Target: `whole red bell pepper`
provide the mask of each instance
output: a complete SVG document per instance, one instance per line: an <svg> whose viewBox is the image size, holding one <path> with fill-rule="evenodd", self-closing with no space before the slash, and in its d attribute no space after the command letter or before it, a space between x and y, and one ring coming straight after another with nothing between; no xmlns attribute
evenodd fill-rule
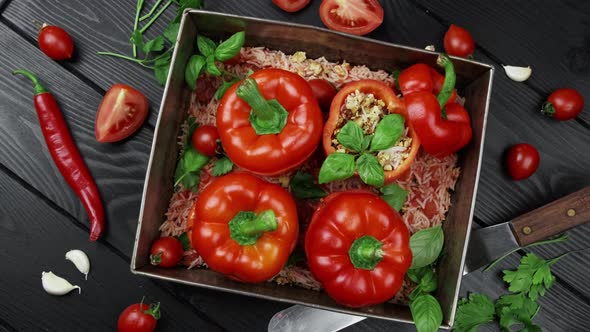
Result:
<svg viewBox="0 0 590 332"><path fill-rule="evenodd" d="M191 244L211 269L224 274L233 279L245 282L261 282L270 279L280 271L287 261L296 244L299 228L295 203L291 195L284 189L278 185L267 182L255 176L244 173L232 173L219 178L206 187L200 194L189 213L187 223L192 226L191 233Z"/></svg>
<svg viewBox="0 0 590 332"><path fill-rule="evenodd" d="M409 232L398 212L394 210L382 199L373 193L358 190L332 193L321 201L310 222L305 238L305 250L310 270L321 283L328 295L341 304L352 307L360 307L384 302L392 298L401 288L405 274L411 265L412 255L409 245Z"/></svg>
<svg viewBox="0 0 590 332"><path fill-rule="evenodd" d="M273 176L282 174L299 166L312 155L321 139L323 124L323 116L316 98L309 84L299 75L281 69L263 69L254 73L244 80L235 84L224 94L217 111L217 126L222 144L229 158L240 167L256 174Z"/></svg>
<svg viewBox="0 0 590 332"><path fill-rule="evenodd" d="M425 151L433 156L441 158L456 152L462 148L471 140L472 130L469 115L464 107L455 102L456 94L455 86L456 76L452 62L447 55L441 54L437 60L438 64L445 69L444 82L441 86L436 70L424 64L418 64L410 67L401 73L399 79L400 88L403 93L409 120L413 126ZM439 90L438 97L434 94Z"/></svg>

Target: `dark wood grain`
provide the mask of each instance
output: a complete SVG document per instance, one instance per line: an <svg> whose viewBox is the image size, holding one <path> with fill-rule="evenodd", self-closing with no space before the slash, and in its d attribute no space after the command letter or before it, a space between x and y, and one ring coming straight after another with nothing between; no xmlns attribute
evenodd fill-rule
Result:
<svg viewBox="0 0 590 332"><path fill-rule="evenodd" d="M512 228L518 243L524 246L559 234L571 228L590 222L590 186L582 189L539 208L527 213L512 220Z"/></svg>
<svg viewBox="0 0 590 332"><path fill-rule="evenodd" d="M533 75L526 83L547 97L552 90L563 87L572 87L578 89L583 96L590 96L590 20L590 1L557 1L545 0L535 2L534 6L524 6L518 2L508 0L483 2L479 4L466 6L465 2L452 0L436 1L415 0L435 15L443 18L445 24L455 23L468 29L472 34L478 46L506 65L529 66L533 67ZM579 117L590 124L590 109L587 108ZM442 36L435 45L442 47Z"/></svg>
<svg viewBox="0 0 590 332"><path fill-rule="evenodd" d="M151 280L130 274L128 264L104 246L88 242L85 230L72 226L72 222L52 209L5 174L0 171L0 196L2 200L0 207L0 240L2 244L0 252L5 267L0 275L0 318L10 321L13 328L22 331L79 331L83 329L89 331L115 330L118 315L126 306L140 301L143 295L149 302L160 301L164 317L157 323L162 331L183 331L192 330L220 331L220 327L204 318L191 307L178 302L175 297L153 284ZM40 277L42 271L51 271L83 289L81 295L74 292L62 297L48 295L42 288ZM64 259L65 252L72 249L80 249L87 253L91 261L91 271L87 281L76 269L73 264Z"/></svg>
<svg viewBox="0 0 590 332"><path fill-rule="evenodd" d="M39 51L5 26L0 23L0 45L4 50L0 63L5 79L0 80L0 94L2 101L0 105L0 162L83 223L87 223L87 217L82 205L63 179L53 163L43 138L32 101L33 93L31 83L21 77L12 77L9 72L18 68L25 68L38 73L41 79L48 89L54 92L75 141L98 186L101 193L107 216L107 229L106 238L120 250L130 254L135 232L147 162L149 155L152 131L145 127L131 138L121 143L113 144L99 144L94 137L95 106L101 101L101 96L78 79L47 58ZM20 55L27 54L27 58Z"/></svg>
<svg viewBox="0 0 590 332"><path fill-rule="evenodd" d="M26 35L30 41L36 40L37 32L36 26L32 23L34 20L59 25L68 31L75 42L76 48L74 61L64 62L63 65L88 78L102 90L106 90L115 83L123 83L130 84L144 93L149 98L151 111L147 120L150 124L155 125L163 88L157 83L151 70L121 59L96 55L97 51L108 51L125 54L132 55L132 49L129 41L133 28L133 23L135 12L135 1L108 1L108 4L102 1L47 1L20 0L12 1L3 13L3 17ZM175 16L175 5L172 5L165 13L146 33L146 40L162 32L165 26ZM146 1L145 14L154 1ZM98 103L91 108L98 108Z"/></svg>

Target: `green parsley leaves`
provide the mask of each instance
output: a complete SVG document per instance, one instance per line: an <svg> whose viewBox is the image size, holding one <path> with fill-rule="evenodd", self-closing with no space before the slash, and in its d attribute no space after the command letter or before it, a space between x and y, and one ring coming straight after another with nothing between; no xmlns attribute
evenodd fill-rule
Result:
<svg viewBox="0 0 590 332"><path fill-rule="evenodd" d="M458 304L455 321L454 331L461 332L476 332L479 326L493 321L495 316L495 308L494 304L488 296L484 294L476 294L472 293L466 298L461 299Z"/></svg>

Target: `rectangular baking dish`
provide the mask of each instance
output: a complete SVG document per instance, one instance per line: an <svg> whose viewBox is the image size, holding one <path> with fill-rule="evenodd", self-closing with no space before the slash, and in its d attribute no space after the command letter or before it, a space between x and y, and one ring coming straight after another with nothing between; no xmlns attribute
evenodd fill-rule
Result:
<svg viewBox="0 0 590 332"><path fill-rule="evenodd" d="M309 26L196 10L187 10L184 14L155 130L144 189L131 266L132 273L180 283L268 299L358 315L411 323L412 318L408 307L389 303L358 309L353 309L339 306L324 293L290 286L280 286L274 283L246 284L233 281L213 271L201 269L188 270L180 267L175 269L161 269L149 265L149 249L151 244L159 235L159 227L163 222L170 198L173 192L173 181L178 152L177 138L180 132L180 126L186 119L190 93L184 81L185 65L195 50L197 32L217 40L225 39L237 31L246 31L246 46L263 46L290 54L299 51L305 51L308 58L324 57L330 61L347 61L352 64L364 64L373 69L395 70L419 62L435 66L437 54L419 49L377 41ZM444 316L442 328L450 328L453 322L472 219L480 167L487 114L494 70L492 66L464 59L454 58L458 85L472 119L473 140L461 153L458 163L462 171L452 198L452 205L443 224L446 241L440 265L438 290L435 295L442 305Z"/></svg>

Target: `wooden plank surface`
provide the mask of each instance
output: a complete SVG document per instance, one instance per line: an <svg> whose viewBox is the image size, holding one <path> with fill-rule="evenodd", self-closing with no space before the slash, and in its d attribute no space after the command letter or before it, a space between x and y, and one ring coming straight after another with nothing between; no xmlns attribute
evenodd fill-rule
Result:
<svg viewBox="0 0 590 332"><path fill-rule="evenodd" d="M384 24L368 37L419 47L431 44L442 46L442 37L449 22L463 24L471 30L478 44L476 58L497 67L476 211L477 221L488 225L502 222L589 184L590 156L582 153L590 142L590 130L586 129L588 111L577 121L558 123L541 117L536 111L549 89L571 82L590 101L585 58L588 53L587 29L589 13L586 2L544 2L545 7L534 9L521 4L506 3L504 7L463 1L427 2L383 1L386 17ZM53 166L42 139L31 101L32 92L28 82L10 77L7 72L14 67L25 65L44 74L48 87L55 91L77 143L98 183L109 212L110 228L106 240L118 251L129 254L134 234L145 169L152 133L150 125L122 144L100 145L92 138L95 111L104 90L119 79L146 92L152 106L149 122L153 125L162 90L152 77L152 73L122 60L97 57L94 52L107 49L130 54L128 41L135 5L133 0L93 2L12 0L1 14L0 23L0 66L7 71L0 79L0 163L44 196L55 202L55 206L36 205L30 213L38 216L57 207L62 218L68 213L84 225L87 219L81 206ZM287 305L167 283L158 283L193 312L203 312L225 330L265 330L267 321L274 313ZM544 307L536 321L548 331L583 330L584 317L588 317L588 268L579 262L588 262L590 254L586 251L565 258L553 267L560 281L544 300ZM207 1L207 9L211 10L323 26L317 14L320 1L314 1L300 13L287 14L270 4L262 5L256 0ZM31 19L58 24L66 28L74 37L78 51L76 61L57 64L47 59L35 47L36 30ZM542 161L540 170L530 179L515 184L503 174L501 160L505 147L520 141L532 142L540 149ZM500 69L500 62L525 61L534 67L533 79L527 84L518 84L508 80ZM498 296L503 290L501 278L471 275L464 279L462 291L475 290ZM538 249L547 258L586 245L590 230L583 227L571 232L573 238L565 244ZM346 330L353 331L414 330L411 326L376 320L368 320ZM170 9L150 33L159 31L174 14ZM556 29L542 19L552 13L563 28ZM11 330L27 323L10 317L5 328ZM86 241L85 226L78 229L71 225L80 240ZM96 330L103 330L111 326L102 323L95 325ZM554 49L553 44L563 42L567 47ZM4 325L5 316L0 314L0 331ZM111 255L98 253L106 263ZM517 256L505 264L517 265ZM39 282L36 276L27 283ZM481 330L497 330L492 326ZM64 243L70 245L69 237Z"/></svg>
<svg viewBox="0 0 590 332"><path fill-rule="evenodd" d="M139 302L144 295L147 301L161 301L164 318L157 323L162 331L185 331L189 330L220 331L221 327L189 306L179 302L176 298L156 285L149 279L130 274L128 262L117 256L103 245L88 242L85 229L73 226L73 222L57 212L4 173L0 171L0 196L2 200L0 207L0 253L5 267L0 275L0 317L9 322L12 328L21 331L79 331L83 328L92 331L115 331L118 314L128 305ZM81 295L74 292L62 297L48 295L43 289L40 281L41 271L51 271L83 289ZM91 262L91 271L87 281L76 269L73 264L64 259L65 252L72 249L80 249L87 253Z"/></svg>

